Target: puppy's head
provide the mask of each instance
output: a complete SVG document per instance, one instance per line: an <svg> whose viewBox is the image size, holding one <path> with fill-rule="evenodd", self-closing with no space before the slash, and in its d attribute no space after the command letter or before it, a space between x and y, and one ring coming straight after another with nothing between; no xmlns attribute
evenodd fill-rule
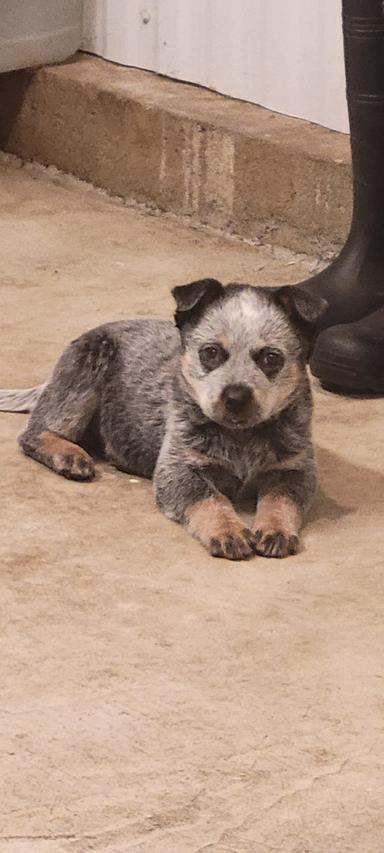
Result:
<svg viewBox="0 0 384 853"><path fill-rule="evenodd" d="M225 286L213 279L206 279L183 286L175 287L172 292L176 302L175 320L181 334L182 348L182 373L191 394L207 418L231 429L245 429L266 421L283 410L289 403L303 379L317 321L327 307L327 303L315 295L310 295L297 286L286 286L279 288L262 288L233 284Z"/></svg>

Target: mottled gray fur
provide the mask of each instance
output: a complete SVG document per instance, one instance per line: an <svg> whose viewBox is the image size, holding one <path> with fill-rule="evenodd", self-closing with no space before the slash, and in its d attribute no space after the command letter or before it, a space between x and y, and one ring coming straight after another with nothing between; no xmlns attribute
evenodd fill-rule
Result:
<svg viewBox="0 0 384 853"><path fill-rule="evenodd" d="M256 552L269 556L285 556L298 550L298 528L312 500L316 478L311 436L311 395L306 367L312 330L326 303L293 287L269 289L238 285L225 286L209 279L173 289L176 302L176 323L158 320L131 320L106 324L90 331L71 343L62 355L49 382L28 397L36 406L19 441L24 452L71 479L87 480L94 478L94 462L83 448L95 450L123 471L153 479L157 504L168 517L183 524L215 555L241 560ZM253 490L260 504L259 520L249 531L229 504L244 487ZM298 522L290 524L297 511ZM2 404L8 405L3 391Z"/></svg>

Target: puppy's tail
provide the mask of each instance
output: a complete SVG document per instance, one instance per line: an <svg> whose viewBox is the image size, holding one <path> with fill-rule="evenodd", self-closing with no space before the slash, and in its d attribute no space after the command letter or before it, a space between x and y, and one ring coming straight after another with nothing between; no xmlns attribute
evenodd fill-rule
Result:
<svg viewBox="0 0 384 853"><path fill-rule="evenodd" d="M7 412L20 412L29 413L34 409L42 392L46 386L47 382L43 384L33 388L21 390L14 390L0 389L0 411Z"/></svg>

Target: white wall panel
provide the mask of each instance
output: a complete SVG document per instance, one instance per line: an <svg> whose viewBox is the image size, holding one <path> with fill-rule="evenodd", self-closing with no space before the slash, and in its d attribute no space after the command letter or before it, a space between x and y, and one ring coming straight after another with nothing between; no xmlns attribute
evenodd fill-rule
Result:
<svg viewBox="0 0 384 853"><path fill-rule="evenodd" d="M263 105L276 111L308 119L332 128L347 131L348 127L345 93L341 21L341 0L85 0L83 49L119 63L152 70L171 77L200 84L229 95Z"/></svg>

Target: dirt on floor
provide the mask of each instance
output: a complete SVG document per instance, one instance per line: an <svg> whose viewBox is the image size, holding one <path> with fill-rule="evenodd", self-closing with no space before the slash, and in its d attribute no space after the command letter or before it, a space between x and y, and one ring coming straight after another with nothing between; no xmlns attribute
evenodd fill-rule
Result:
<svg viewBox="0 0 384 853"><path fill-rule="evenodd" d="M384 826L383 505L384 459L382 448L384 399L346 399L317 389L315 396L315 435L319 467L319 489L300 555L284 561L256 559L242 564L212 558L179 527L162 517L154 505L151 484L102 465L100 478L91 484L70 483L22 455L15 441L25 422L25 415L0 414L1 481L0 834L0 853L287 853L382 853ZM0 386L25 387L44 381L66 342L100 322L132 316L172 315L171 286L205 276L259 283L291 282L306 276L316 262L278 249L249 245L127 207L90 188L3 157L0 163L1 335Z"/></svg>

